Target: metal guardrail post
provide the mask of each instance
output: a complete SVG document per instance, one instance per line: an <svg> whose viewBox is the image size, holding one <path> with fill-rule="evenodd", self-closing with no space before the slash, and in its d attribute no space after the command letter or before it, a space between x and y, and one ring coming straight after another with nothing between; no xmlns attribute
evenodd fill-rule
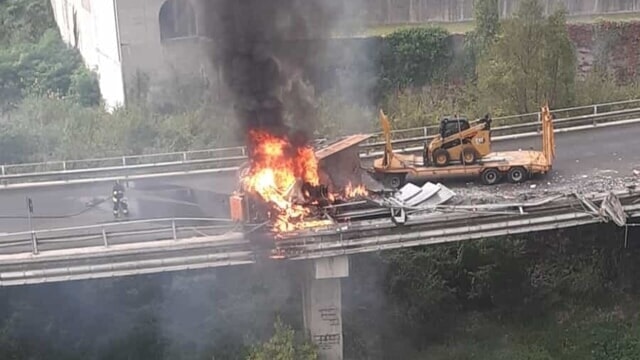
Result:
<svg viewBox="0 0 640 360"><path fill-rule="evenodd" d="M66 168L66 161L62 161L62 165L63 171L64 171L68 170Z"/></svg>
<svg viewBox="0 0 640 360"><path fill-rule="evenodd" d="M2 165L1 168L1 172L4 177L5 174L5 165Z"/></svg>
<svg viewBox="0 0 640 360"><path fill-rule="evenodd" d="M541 118L542 120L541 113L542 112L537 112L537 122L536 131L537 133L541 133L542 131L542 123Z"/></svg>
<svg viewBox="0 0 640 360"><path fill-rule="evenodd" d="M183 162L186 162L187 160L187 153L185 152L182 153L183 157L182 155Z"/></svg>
<svg viewBox="0 0 640 360"><path fill-rule="evenodd" d="M175 219L172 219L172 227L173 239L176 240L177 240L177 232L176 228Z"/></svg>
<svg viewBox="0 0 640 360"><path fill-rule="evenodd" d="M126 166L126 158L124 155L122 158L122 166Z"/></svg>
<svg viewBox="0 0 640 360"><path fill-rule="evenodd" d="M426 138L428 135L428 129L425 125L423 128L423 136Z"/></svg>
<svg viewBox="0 0 640 360"><path fill-rule="evenodd" d="M33 254L37 255L38 254L37 239L35 231L31 231L32 249Z"/></svg>
<svg viewBox="0 0 640 360"><path fill-rule="evenodd" d="M108 243L106 231L104 227L102 229L102 235L105 248L106 247L110 246L109 245Z"/></svg>

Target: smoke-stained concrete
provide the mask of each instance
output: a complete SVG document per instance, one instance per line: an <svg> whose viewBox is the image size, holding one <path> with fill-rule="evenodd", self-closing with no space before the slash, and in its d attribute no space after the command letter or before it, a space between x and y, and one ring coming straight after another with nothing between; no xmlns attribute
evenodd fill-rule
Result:
<svg viewBox="0 0 640 360"><path fill-rule="evenodd" d="M318 347L319 359L324 360L343 360L343 341L342 298L341 278L349 277L349 256L339 256L341 257L327 258L308 261L308 273L302 285L303 291L303 310L304 324L311 338Z"/></svg>

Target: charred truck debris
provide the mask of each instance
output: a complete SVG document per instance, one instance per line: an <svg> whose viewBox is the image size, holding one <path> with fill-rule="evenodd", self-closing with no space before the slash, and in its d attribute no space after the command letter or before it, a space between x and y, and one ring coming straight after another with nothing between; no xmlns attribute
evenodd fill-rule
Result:
<svg viewBox="0 0 640 360"><path fill-rule="evenodd" d="M314 90L303 71L304 65L321 53L325 42L340 25L341 19L345 19L345 7L354 5L341 1L313 2L301 0L214 0L208 13L216 15L209 23L216 38L214 58L221 66L225 83L233 96L235 110L247 148L249 161L240 173L241 190L230 201L234 218L254 223L269 222L277 233L308 226L309 219L317 217L317 209L337 203L356 194L364 194L361 181L349 175L334 179L319 168L319 161L310 142L317 116ZM313 48L287 57L282 55L287 42L313 40Z"/></svg>

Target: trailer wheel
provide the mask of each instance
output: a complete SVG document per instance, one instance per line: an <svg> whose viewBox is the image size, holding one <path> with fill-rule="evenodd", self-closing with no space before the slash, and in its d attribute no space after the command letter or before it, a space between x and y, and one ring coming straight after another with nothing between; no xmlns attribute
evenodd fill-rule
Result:
<svg viewBox="0 0 640 360"><path fill-rule="evenodd" d="M461 155L461 162L465 165L469 165L474 164L477 160L477 154L474 148L470 145L465 145L462 150Z"/></svg>
<svg viewBox="0 0 640 360"><path fill-rule="evenodd" d="M509 182L514 183L520 183L526 180L527 176L527 171L522 167L514 167L509 170L509 171L507 175Z"/></svg>
<svg viewBox="0 0 640 360"><path fill-rule="evenodd" d="M497 169L493 168L489 168L484 170L481 174L481 180L484 185L494 185L499 182L501 178L501 174L500 173Z"/></svg>
<svg viewBox="0 0 640 360"><path fill-rule="evenodd" d="M448 165L450 159L449 157L449 153L444 149L441 148L436 150L433 153L433 162L435 166L442 167Z"/></svg>
<svg viewBox="0 0 640 360"><path fill-rule="evenodd" d="M392 173L394 174L389 174L385 175L384 180L384 182L383 180L385 186L393 189L398 189L403 185L404 185L406 177L406 174L398 173Z"/></svg>

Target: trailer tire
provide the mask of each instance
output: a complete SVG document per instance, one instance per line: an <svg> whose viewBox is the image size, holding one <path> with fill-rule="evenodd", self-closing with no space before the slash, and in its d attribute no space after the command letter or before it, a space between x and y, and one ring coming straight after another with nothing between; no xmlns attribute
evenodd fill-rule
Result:
<svg viewBox="0 0 640 360"><path fill-rule="evenodd" d="M499 182L501 178L501 174L500 173L497 169L493 168L489 168L484 170L481 174L481 180L484 185L494 185Z"/></svg>
<svg viewBox="0 0 640 360"><path fill-rule="evenodd" d="M398 173L392 173L394 174L389 174L385 175L383 182L385 186L394 189L398 189L403 185L404 185L406 177L406 174Z"/></svg>
<svg viewBox="0 0 640 360"><path fill-rule="evenodd" d="M466 165L470 165L474 164L477 160L477 154L473 146L469 145L464 145L461 152L460 159L462 164Z"/></svg>
<svg viewBox="0 0 640 360"><path fill-rule="evenodd" d="M436 149L433 153L432 160L433 164L438 167L443 167L448 165L450 160L449 153L445 149L439 148L441 149Z"/></svg>
<svg viewBox="0 0 640 360"><path fill-rule="evenodd" d="M517 166L510 169L507 174L508 181L512 183L520 183L526 180L527 176L527 170L522 167Z"/></svg>

